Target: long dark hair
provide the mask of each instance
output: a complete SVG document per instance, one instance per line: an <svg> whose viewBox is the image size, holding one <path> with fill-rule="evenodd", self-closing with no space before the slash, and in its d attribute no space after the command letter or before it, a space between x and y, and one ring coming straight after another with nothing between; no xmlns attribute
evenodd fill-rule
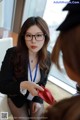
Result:
<svg viewBox="0 0 80 120"><path fill-rule="evenodd" d="M36 25L41 29L45 36L45 42L42 48L38 53L39 65L41 69L45 69L45 73L48 69L48 68L45 61L47 60L47 46L49 42L50 38L50 35L48 26L46 22L40 17L31 17L27 19L22 26L18 37L17 48L16 52L17 51L15 63L15 69L17 74L18 72L21 76L21 73L25 72L25 68L24 70L25 66L25 62L28 62L29 55L28 54L28 49L25 43L25 36L26 32L31 26Z"/></svg>
<svg viewBox="0 0 80 120"><path fill-rule="evenodd" d="M80 25L75 27L74 28L67 31L64 31L60 32L60 34L57 39L54 47L52 53L52 62L57 65L57 66L60 70L59 59L59 54L61 50L62 52L62 56L64 61L67 65L68 66L72 69L71 70L75 71L73 72L80 76Z"/></svg>

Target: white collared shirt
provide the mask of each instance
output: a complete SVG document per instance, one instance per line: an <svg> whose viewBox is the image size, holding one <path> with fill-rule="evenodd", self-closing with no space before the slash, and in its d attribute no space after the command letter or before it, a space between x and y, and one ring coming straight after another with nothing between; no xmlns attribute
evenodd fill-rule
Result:
<svg viewBox="0 0 80 120"><path fill-rule="evenodd" d="M38 66L37 73L35 81L35 83L38 83L39 82L41 77L40 73L39 64ZM24 95L28 92L26 91L28 90L20 88L20 92ZM30 95L32 94L30 92L27 98L28 100L32 100L34 96ZM32 80L33 80L35 73L36 66L32 72ZM32 81L30 80L30 76L29 67L28 69L28 81Z"/></svg>

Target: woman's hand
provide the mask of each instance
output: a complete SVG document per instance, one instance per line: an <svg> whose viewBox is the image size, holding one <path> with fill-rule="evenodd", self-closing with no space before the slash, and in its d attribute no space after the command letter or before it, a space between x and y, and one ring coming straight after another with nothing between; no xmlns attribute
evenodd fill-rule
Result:
<svg viewBox="0 0 80 120"><path fill-rule="evenodd" d="M41 107L41 104L39 103L33 102L32 105L32 113L36 113Z"/></svg>
<svg viewBox="0 0 80 120"><path fill-rule="evenodd" d="M20 88L25 89L27 89L33 96L37 96L38 94L38 90L43 91L45 90L40 86L37 84L33 82L28 81L24 81L20 83Z"/></svg>

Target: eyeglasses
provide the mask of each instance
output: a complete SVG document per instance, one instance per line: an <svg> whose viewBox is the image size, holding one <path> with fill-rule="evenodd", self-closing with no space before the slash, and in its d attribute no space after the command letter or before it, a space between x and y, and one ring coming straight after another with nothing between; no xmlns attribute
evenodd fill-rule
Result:
<svg viewBox="0 0 80 120"><path fill-rule="evenodd" d="M36 33L35 35L31 35L33 34L27 32L25 36L26 36L26 40L31 41L33 38L34 36L36 41L40 41L44 40L45 36L43 33Z"/></svg>

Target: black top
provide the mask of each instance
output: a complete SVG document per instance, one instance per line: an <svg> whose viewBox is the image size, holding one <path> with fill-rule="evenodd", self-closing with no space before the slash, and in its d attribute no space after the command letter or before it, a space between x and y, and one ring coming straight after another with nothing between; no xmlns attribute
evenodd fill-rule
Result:
<svg viewBox="0 0 80 120"><path fill-rule="evenodd" d="M16 47L14 47L9 49L8 49L4 58L4 60L3 60L1 69L0 74L0 92L4 94L7 94L10 99L11 97L11 99L16 106L19 107L20 107L25 103L27 99L26 99L29 93L29 91L26 91L28 92L24 95L23 96L20 92L20 83L23 81L28 80L28 66L27 61L25 66L27 66L26 69L27 73L26 71L26 75L23 74L23 76L16 79L16 76L14 74L14 68L13 64L10 63L12 55L14 60L15 56L14 58L15 54L15 51ZM47 81L47 77L49 72L49 70L45 76L44 73L44 72L46 72L40 69L41 78L38 84L41 85L45 86ZM35 96L32 101L40 103L43 103L43 101L40 97L36 96ZM48 55L47 62L46 62L50 69L51 64L50 55L50 54L48 51Z"/></svg>

